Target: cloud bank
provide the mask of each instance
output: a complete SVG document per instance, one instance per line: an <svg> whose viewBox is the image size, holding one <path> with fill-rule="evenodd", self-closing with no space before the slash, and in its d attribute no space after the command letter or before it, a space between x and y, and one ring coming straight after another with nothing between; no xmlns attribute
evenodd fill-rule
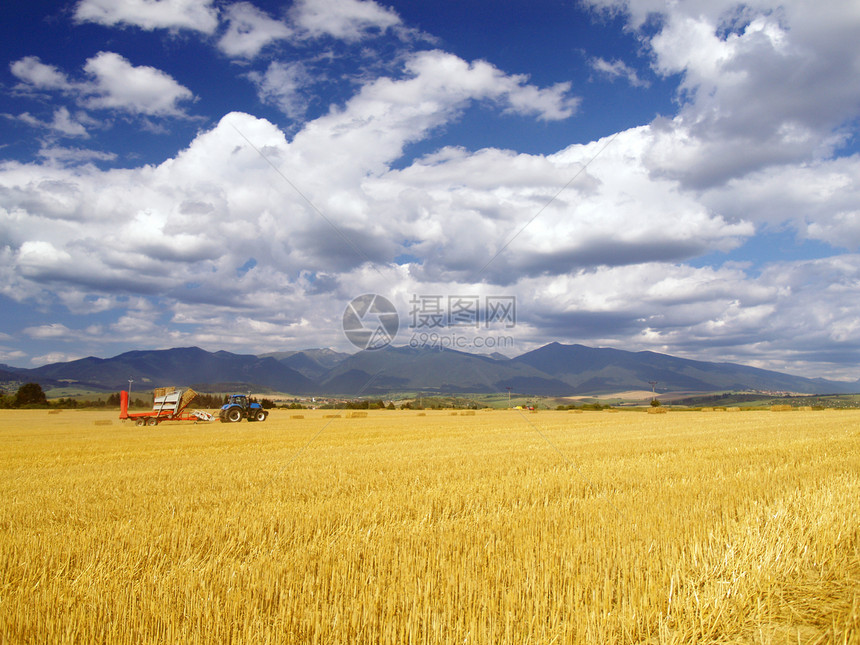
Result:
<svg viewBox="0 0 860 645"><path fill-rule="evenodd" d="M261 103L283 113L284 122L234 110L201 130L188 145L158 164L109 169L58 155L0 164L0 293L14 302L39 302L73 313L78 325L49 323L22 328L28 338L137 347L191 345L256 352L324 345L346 347L338 322L346 302L359 293L383 293L406 312L411 294L511 294L518 298L517 352L554 340L662 351L712 360L736 360L763 367L854 378L860 350L860 213L857 209L860 156L844 152L860 115L860 54L854 38L860 31L860 11L849 2L814 8L803 2L704 3L590 2L595 11L615 12L638 34L653 74L678 78L675 112L589 143L565 144L546 154L444 145L413 157L406 152L477 108L491 116L549 123L576 119L583 101L570 81L543 85L480 60L467 60L441 49L409 49L407 27L393 10L375 2L306 0L275 17L248 3L112 2L83 1L75 19L124 28L188 30L205 35L223 55L247 62L263 57L263 65L244 73ZM62 95L86 111L113 111L138 117L187 118L194 93L165 72L103 50L74 74L31 55L10 64L21 91ZM315 40L366 46L386 32L402 45L393 61L367 63L345 100L309 117L319 58L272 53ZM733 252L777 232L828 246L824 257L764 261L756 266L730 259ZM15 118L66 137L87 137L86 118L61 107L50 121L18 114ZM627 62L593 57L593 72L643 88L646 84Z"/></svg>

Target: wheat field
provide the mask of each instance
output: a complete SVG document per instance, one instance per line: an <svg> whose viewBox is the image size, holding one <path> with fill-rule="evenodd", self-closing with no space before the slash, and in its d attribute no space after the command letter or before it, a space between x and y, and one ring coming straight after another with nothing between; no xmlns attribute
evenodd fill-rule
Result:
<svg viewBox="0 0 860 645"><path fill-rule="evenodd" d="M166 423L147 429L123 424L110 412L2 411L0 419L0 642L7 643L856 643L860 642L860 411L616 413L481 411L469 416L440 412L372 411L365 417L333 418L315 410L296 415L276 410L264 424Z"/></svg>

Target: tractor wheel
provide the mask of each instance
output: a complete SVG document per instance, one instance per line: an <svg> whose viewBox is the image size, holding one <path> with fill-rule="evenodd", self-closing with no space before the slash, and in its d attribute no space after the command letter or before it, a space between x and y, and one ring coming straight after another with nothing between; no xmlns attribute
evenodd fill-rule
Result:
<svg viewBox="0 0 860 645"><path fill-rule="evenodd" d="M240 408L235 407L228 410L225 416L229 422L237 422L241 421L242 416L242 412Z"/></svg>
<svg viewBox="0 0 860 645"><path fill-rule="evenodd" d="M140 426L145 426L146 424L146 419L142 418L138 418L135 422L135 425Z"/></svg>
<svg viewBox="0 0 860 645"><path fill-rule="evenodd" d="M260 410L255 413L254 417L256 421L260 422L265 421L267 417L267 413L262 410Z"/></svg>
<svg viewBox="0 0 860 645"><path fill-rule="evenodd" d="M154 418L149 418L147 422L147 425L152 426L157 426L159 422L158 419L153 417Z"/></svg>

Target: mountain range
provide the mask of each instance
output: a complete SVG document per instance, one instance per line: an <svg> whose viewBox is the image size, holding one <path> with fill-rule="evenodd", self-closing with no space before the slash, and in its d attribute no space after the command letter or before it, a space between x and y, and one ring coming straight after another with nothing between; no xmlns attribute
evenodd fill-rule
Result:
<svg viewBox="0 0 860 645"><path fill-rule="evenodd" d="M650 390L655 381L659 391L707 392L725 390L781 391L812 394L860 392L860 381L850 382L806 378L737 364L696 361L648 351L634 352L616 349L552 343L510 359L500 354L487 355L473 354L449 349L397 347L361 351L351 355L324 348L272 353L260 356L206 351L196 347L132 351L107 359L92 357L27 369L0 365L0 381L36 381L44 387L73 386L108 391L126 389L131 379L133 389L147 389L168 385L183 385L210 392L256 390L301 394L355 396L379 395L392 392L475 393L511 392L519 394L556 396L605 393L629 390Z"/></svg>

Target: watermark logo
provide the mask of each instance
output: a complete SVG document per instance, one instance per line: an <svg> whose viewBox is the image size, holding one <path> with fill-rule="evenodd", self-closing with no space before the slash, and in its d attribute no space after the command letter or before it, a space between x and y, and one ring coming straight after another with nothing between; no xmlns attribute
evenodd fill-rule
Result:
<svg viewBox="0 0 860 645"><path fill-rule="evenodd" d="M343 330L347 338L353 345L362 350L373 350L380 349L388 345L394 340L399 328L399 316L393 304L386 298L377 294L364 294L353 299L347 306L343 315Z"/></svg>
<svg viewBox="0 0 860 645"><path fill-rule="evenodd" d="M414 294L409 302L410 329L412 333L408 343L412 348L470 350L513 348L514 337L499 335L499 330L509 330L516 327L516 296L500 295L485 296L471 295L438 295Z"/></svg>
<svg viewBox="0 0 860 645"><path fill-rule="evenodd" d="M511 349L515 345L513 336L507 335L461 335L454 332L444 333L424 331L411 334L408 343L411 348L436 349L451 349L465 351L479 351L489 349Z"/></svg>
<svg viewBox="0 0 860 645"><path fill-rule="evenodd" d="M486 296L482 297L475 295L424 295L414 294L410 301L411 330L422 330L452 327L469 328L488 328L498 326L508 329L516 327L516 296Z"/></svg>
<svg viewBox="0 0 860 645"><path fill-rule="evenodd" d="M510 348L514 346L513 336L499 334L504 331L514 329L517 323L516 296L441 295L413 294L409 302L409 329L411 336L406 342L410 347L419 348L471 350ZM353 299L346 307L343 317L343 331L352 344L362 350L382 349L392 343L399 329L400 318L392 302L379 294L364 294Z"/></svg>

